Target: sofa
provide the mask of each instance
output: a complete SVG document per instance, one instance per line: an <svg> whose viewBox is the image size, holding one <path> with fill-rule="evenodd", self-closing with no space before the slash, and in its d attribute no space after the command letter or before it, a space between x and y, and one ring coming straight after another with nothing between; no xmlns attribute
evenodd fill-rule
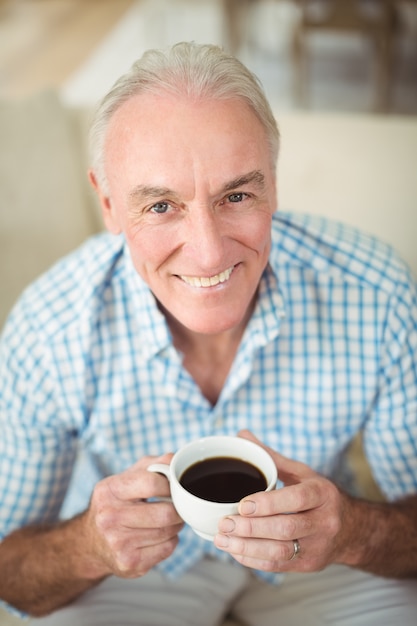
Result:
<svg viewBox="0 0 417 626"><path fill-rule="evenodd" d="M50 89L18 102L0 101L0 328L22 289L60 257L74 248L91 234L102 229L100 213L86 175L88 161L86 145L87 130L91 111L67 107L56 92ZM380 237L397 248L417 276L417 118L360 114L330 114L295 111L281 114L277 111L281 132L281 153L278 172L278 190L279 206L284 209L325 215L357 226ZM357 477L362 494L376 499L381 497L366 464L359 437L353 442L349 457L350 467ZM19 619L6 615L0 608L0 625L20 624Z"/></svg>

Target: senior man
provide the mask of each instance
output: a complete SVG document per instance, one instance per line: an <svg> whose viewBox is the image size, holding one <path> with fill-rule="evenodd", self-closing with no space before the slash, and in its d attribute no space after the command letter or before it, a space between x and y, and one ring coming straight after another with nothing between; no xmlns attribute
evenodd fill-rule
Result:
<svg viewBox="0 0 417 626"><path fill-rule="evenodd" d="M214 46L181 43L165 51L148 51L104 98L93 121L91 182L97 192L108 232L96 236L50 270L25 292L8 320L1 342L0 598L46 625L216 625L229 613L249 625L346 625L414 624L417 608L417 366L417 290L406 267L387 246L354 230L322 219L277 212L276 167L279 139L275 118L255 77L237 60ZM243 498L237 515L222 520L213 543L196 536L163 497L170 494L165 477L146 471L151 462L170 460L170 454L186 442L207 434L239 434L269 446L283 487ZM346 493L337 482L341 457L352 438L362 429L371 468L388 501L376 504ZM61 520L60 510L73 477L73 492L85 493L81 509ZM73 470L80 446L87 466Z"/></svg>

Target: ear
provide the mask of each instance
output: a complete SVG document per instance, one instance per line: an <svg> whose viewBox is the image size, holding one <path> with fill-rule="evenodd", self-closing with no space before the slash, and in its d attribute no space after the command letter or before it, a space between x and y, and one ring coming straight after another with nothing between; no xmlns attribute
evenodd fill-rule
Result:
<svg viewBox="0 0 417 626"><path fill-rule="evenodd" d="M102 213L104 223L108 231L116 235L121 233L122 229L117 215L110 198L103 190L93 169L88 170L88 177L91 184L98 197Z"/></svg>

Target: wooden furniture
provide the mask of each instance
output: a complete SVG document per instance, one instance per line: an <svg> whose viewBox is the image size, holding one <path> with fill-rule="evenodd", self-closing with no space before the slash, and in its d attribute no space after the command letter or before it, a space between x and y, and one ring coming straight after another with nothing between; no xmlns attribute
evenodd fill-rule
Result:
<svg viewBox="0 0 417 626"><path fill-rule="evenodd" d="M246 41L248 34L249 13L252 6L257 0L221 0L223 14L226 45L232 54L238 54L242 44Z"/></svg>
<svg viewBox="0 0 417 626"><path fill-rule="evenodd" d="M300 10L300 18L294 34L295 88L296 99L301 106L305 106L308 101L308 67L311 60L311 56L308 46L308 36L315 32L354 33L361 35L369 41L373 48L375 70L373 79L375 86L375 98L373 107L375 111L386 111L389 107L395 37L398 29L399 21L399 3L393 0L296 0Z"/></svg>

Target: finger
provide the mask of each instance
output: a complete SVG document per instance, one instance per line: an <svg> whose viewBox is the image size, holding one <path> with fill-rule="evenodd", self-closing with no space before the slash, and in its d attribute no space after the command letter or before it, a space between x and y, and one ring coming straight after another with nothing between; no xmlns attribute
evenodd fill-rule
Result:
<svg viewBox="0 0 417 626"><path fill-rule="evenodd" d="M308 481L285 487L268 492L260 492L247 496L240 501L238 509L240 515L246 517L263 517L307 511L321 506L325 496L321 487L321 481L317 479L308 480Z"/></svg>
<svg viewBox="0 0 417 626"><path fill-rule="evenodd" d="M219 523L218 528L220 533L247 538L251 538L268 539L282 541L290 541L315 534L317 530L314 516L304 513L302 514L273 516L254 518L247 518L240 516L229 516L222 519Z"/></svg>
<svg viewBox="0 0 417 626"><path fill-rule="evenodd" d="M294 552L294 546L293 541L273 541L261 539L249 539L218 534L214 540L215 545L221 550L226 551L230 554L240 563L246 566L265 571L286 571L294 569L295 559L292 559Z"/></svg>
<svg viewBox="0 0 417 626"><path fill-rule="evenodd" d="M147 457L122 473L111 476L102 481L103 485L115 499L123 501L143 499L159 496L169 496L170 490L168 480L163 476L159 474L148 472L146 468L153 462L166 462L167 454L162 457Z"/></svg>
<svg viewBox="0 0 417 626"><path fill-rule="evenodd" d="M129 550L148 547L152 546L156 546L164 542L177 537L183 526L181 522L180 524L168 526L163 528L143 528L139 529L126 527L110 528L105 534L107 544L116 555L122 553L126 550Z"/></svg>
<svg viewBox="0 0 417 626"><path fill-rule="evenodd" d="M252 441L265 449L271 456L274 460L278 470L279 479L286 485L296 484L305 479L315 475L315 473L310 467L303 463L288 458L278 452L267 446L261 441L249 430L243 430L238 433L238 436Z"/></svg>
<svg viewBox="0 0 417 626"><path fill-rule="evenodd" d="M113 573L120 577L129 578L135 578L144 575L156 565L170 556L173 552L178 544L178 535L147 546L130 544L120 550L120 551L113 553L114 559L112 566Z"/></svg>
<svg viewBox="0 0 417 626"><path fill-rule="evenodd" d="M96 514L96 527L103 532L114 531L118 532L122 529L136 530L147 529L156 529L169 528L184 523L171 503L163 502L138 502L134 504L122 505L119 503L117 507L103 507L99 509Z"/></svg>
<svg viewBox="0 0 417 626"><path fill-rule="evenodd" d="M131 550L134 548L155 546L163 542L176 537L184 525L181 522L180 524L172 525L162 528L132 528L125 526L108 527L104 534L105 542L115 554L123 553L124 550Z"/></svg>
<svg viewBox="0 0 417 626"><path fill-rule="evenodd" d="M156 501L152 502L140 501L114 510L114 523L119 522L119 526L132 529L156 528L158 529L184 523L172 503ZM112 516L110 511L107 518Z"/></svg>

